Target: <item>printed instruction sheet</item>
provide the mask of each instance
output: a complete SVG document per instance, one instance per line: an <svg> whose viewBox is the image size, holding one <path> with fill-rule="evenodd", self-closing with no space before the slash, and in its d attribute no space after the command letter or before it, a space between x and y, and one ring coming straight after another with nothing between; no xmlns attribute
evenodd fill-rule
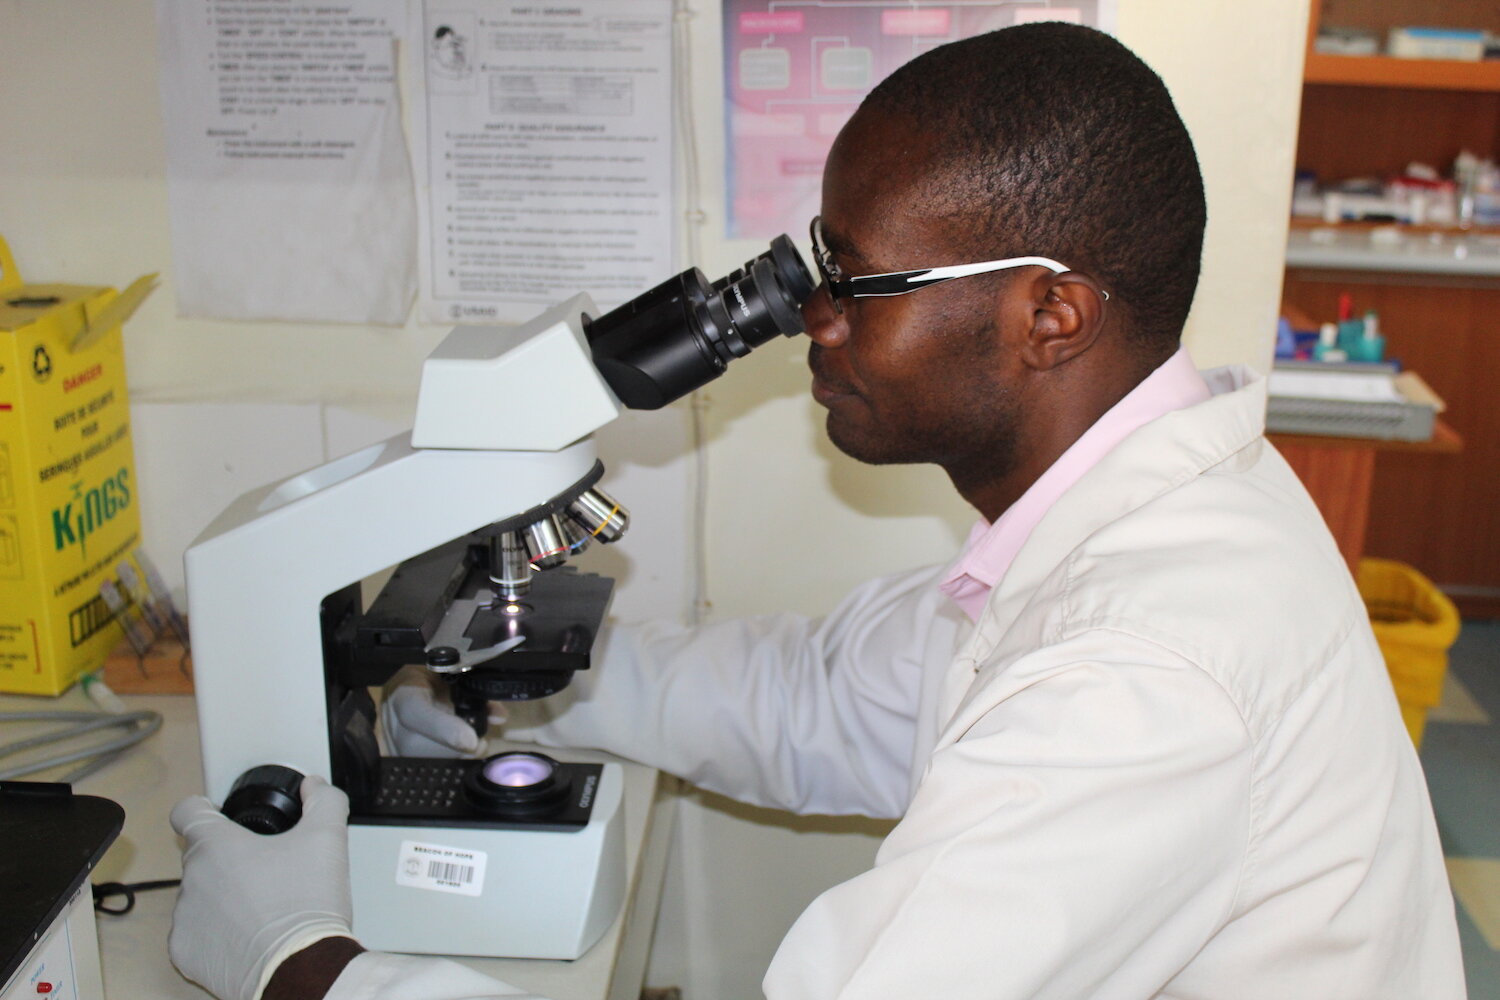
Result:
<svg viewBox="0 0 1500 1000"><path fill-rule="evenodd" d="M508 322L526 320L541 308L579 291L588 291L603 310L650 288L672 269L672 0L593 0L571 3L523 4L501 0L423 0L419 40L407 50L421 64L412 71L414 134L422 231L420 313L430 322Z"/></svg>
<svg viewBox="0 0 1500 1000"><path fill-rule="evenodd" d="M404 322L415 293L415 199L396 79L396 40L407 28L406 0L157 0L163 113L166 129L175 290L180 313L214 318L396 324Z"/></svg>
<svg viewBox="0 0 1500 1000"><path fill-rule="evenodd" d="M918 0L902 3L868 0L723 0L726 115L727 235L733 238L769 238L785 232L800 238L819 206L822 169L833 139L867 93L895 69L926 50L954 40L1028 21L1061 20L1113 30L1116 0Z"/></svg>

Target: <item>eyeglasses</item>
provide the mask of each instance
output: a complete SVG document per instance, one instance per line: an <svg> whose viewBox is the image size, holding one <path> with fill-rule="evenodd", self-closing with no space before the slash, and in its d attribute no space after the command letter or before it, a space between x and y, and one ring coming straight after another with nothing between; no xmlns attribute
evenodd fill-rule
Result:
<svg viewBox="0 0 1500 1000"><path fill-rule="evenodd" d="M811 222L810 231L814 261L821 276L828 287L831 301L836 312L843 313L840 298L881 297L903 295L931 285L967 276L1026 266L1042 266L1059 275L1072 269L1052 259L1038 256L1016 257L990 261L857 276L845 276L826 248L822 237L821 216L815 216Z"/></svg>

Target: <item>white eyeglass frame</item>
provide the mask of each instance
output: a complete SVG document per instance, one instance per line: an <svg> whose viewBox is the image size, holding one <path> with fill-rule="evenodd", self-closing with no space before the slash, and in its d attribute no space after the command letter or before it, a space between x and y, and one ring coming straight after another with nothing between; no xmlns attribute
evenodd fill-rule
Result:
<svg viewBox="0 0 1500 1000"><path fill-rule="evenodd" d="M1026 256L963 264L854 276L846 276L833 260L822 238L821 216L815 216L810 225L813 256L821 277L828 286L831 299L837 311L842 312L839 302L840 298L887 297L907 294L929 286L958 278L1026 266L1041 266L1057 275L1074 270L1055 260L1039 256ZM1109 292L1099 289L1104 298L1109 300Z"/></svg>

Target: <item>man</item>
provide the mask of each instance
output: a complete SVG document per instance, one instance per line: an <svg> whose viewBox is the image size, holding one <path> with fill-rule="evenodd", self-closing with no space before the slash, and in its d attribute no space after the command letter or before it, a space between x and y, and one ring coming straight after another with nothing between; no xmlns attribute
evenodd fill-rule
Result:
<svg viewBox="0 0 1500 1000"><path fill-rule="evenodd" d="M508 734L612 749L746 801L804 811L902 817L868 872L821 895L790 930L763 983L769 998L1461 998L1464 992L1453 913L1426 793L1358 596L1314 505L1261 433L1265 387L1248 372L1195 373L1178 343L1197 279L1205 207L1193 148L1160 80L1116 41L1085 28L1039 23L945 46L914 60L875 90L840 135L829 158L814 239L824 283L806 306L814 391L836 446L864 462L937 462L984 518L955 564L869 583L818 623L788 615L689 629L620 629L608 636L599 670L570 698L517 709ZM338 908L347 892L336 884L288 905L275 892L229 941L254 941L228 969L216 967L199 927L222 927L206 887L234 865L279 863L308 884L341 861L341 794L310 778L304 847L241 834L200 798L173 814L190 845L172 955L188 975L234 996L310 996L391 998L507 995L506 989L439 960L361 954Z"/></svg>

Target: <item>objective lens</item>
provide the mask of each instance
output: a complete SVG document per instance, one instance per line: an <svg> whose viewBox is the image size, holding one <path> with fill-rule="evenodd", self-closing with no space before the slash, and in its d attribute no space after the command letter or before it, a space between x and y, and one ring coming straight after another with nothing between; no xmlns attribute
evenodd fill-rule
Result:
<svg viewBox="0 0 1500 1000"><path fill-rule="evenodd" d="M628 527L629 513L616 501L605 492L596 487L587 490L569 505L568 511L572 518L582 526L589 535L596 537L602 542L611 543L619 539Z"/></svg>
<svg viewBox="0 0 1500 1000"><path fill-rule="evenodd" d="M623 404L634 409L656 409L718 377L734 358L743 356L780 333L788 337L805 332L799 309L816 287L810 273L790 239L783 234L772 241L771 249L712 285L700 269L689 269L599 318L584 317L594 364Z"/></svg>
<svg viewBox="0 0 1500 1000"><path fill-rule="evenodd" d="M490 545L491 557L491 579L497 586L500 596L507 599L519 597L529 592L531 583L532 570L530 558L525 542L517 532L507 531L491 539Z"/></svg>
<svg viewBox="0 0 1500 1000"><path fill-rule="evenodd" d="M575 554L585 551L592 543L595 537L577 520L576 515L558 518L564 529L570 553ZM573 514L570 508L569 515Z"/></svg>
<svg viewBox="0 0 1500 1000"><path fill-rule="evenodd" d="M568 544L563 527L556 516L550 514L527 526L523 531L526 547L530 555L530 563L535 569L543 570L555 567L564 563L568 556Z"/></svg>
<svg viewBox="0 0 1500 1000"><path fill-rule="evenodd" d="M485 779L496 785L517 788L533 786L551 777L557 766L550 758L527 753L501 754L489 760L483 766L482 771Z"/></svg>

